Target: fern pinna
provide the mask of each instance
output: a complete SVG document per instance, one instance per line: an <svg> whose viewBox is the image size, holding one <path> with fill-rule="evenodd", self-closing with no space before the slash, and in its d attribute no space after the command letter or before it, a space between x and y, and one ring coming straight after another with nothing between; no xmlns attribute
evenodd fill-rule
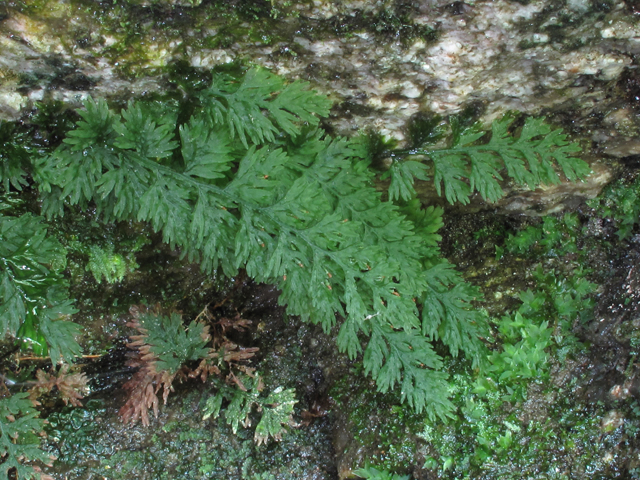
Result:
<svg viewBox="0 0 640 480"><path fill-rule="evenodd" d="M446 417L453 407L447 397L446 374L440 370L442 362L431 343L439 339L455 355L462 351L478 364L484 357L484 347L478 336L485 334L485 318L469 306L479 292L463 281L450 264L438 257L436 230L441 224L441 209L420 210L413 202L401 208L383 199L374 188L365 143L357 139L331 138L318 126L319 117L327 116L331 103L300 80L286 85L280 78L260 69L250 69L240 80L219 75L201 95L189 121L179 122L176 110L150 102L131 103L120 113L112 112L103 100L88 99L80 113L82 119L53 154L38 162L36 176L44 201L43 210L50 216L62 214L64 203L87 205L91 200L107 221L135 218L150 223L170 245L180 247L188 258L199 261L205 270L221 269L226 275L235 275L240 267L256 280L277 285L281 291L280 302L304 321L322 324L327 332L339 321L338 346L352 358L363 352L364 371L372 376L383 393L400 384L401 398L417 411L426 411L430 417ZM440 177L447 189L448 177Z"/></svg>
<svg viewBox="0 0 640 480"><path fill-rule="evenodd" d="M448 145L444 148L434 148L433 144L445 136L447 124L437 117L415 121L410 130L412 149L390 152L393 161L389 170L385 175L391 178L389 192L391 199L399 198L407 200L415 196L414 177L426 181L432 174L437 192L440 196L443 191L448 202L468 204L473 193L479 193L483 200L496 203L504 194L500 183L505 175L516 183L533 189L541 184L558 184L561 180L555 168L559 167L566 179L573 181L583 178L591 172L589 164L571 155L580 151L579 145L570 142L561 129L553 129L540 118L527 117L517 136L512 132L516 116L509 114L493 121L490 133L485 132L479 122L465 127L456 116L449 121L450 133ZM428 162L405 159L423 156Z"/></svg>

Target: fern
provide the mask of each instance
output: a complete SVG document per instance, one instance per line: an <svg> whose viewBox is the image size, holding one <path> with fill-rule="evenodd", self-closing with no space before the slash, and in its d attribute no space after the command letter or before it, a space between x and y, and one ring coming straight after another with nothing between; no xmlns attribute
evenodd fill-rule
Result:
<svg viewBox="0 0 640 480"><path fill-rule="evenodd" d="M47 465L51 464L51 457L39 448L40 441L38 435L42 432L45 421L37 418L38 414L28 397L30 393L17 393L10 397L0 399L0 454L3 460L1 467L4 478L9 478L9 472L14 469L17 480L41 478L39 466L28 465L32 462L39 461Z"/></svg>
<svg viewBox="0 0 640 480"><path fill-rule="evenodd" d="M208 333L208 327L197 321L192 322L186 330L183 324L182 318L174 312L168 316L161 315L158 309L149 310L135 306L130 309L133 319L127 324L138 332L131 336L131 341L127 346L134 352L125 364L138 370L122 387L129 393L129 397L119 412L120 417L126 422L136 423L139 418L145 426L149 425L148 409L152 409L155 416L158 415L159 400L157 394L162 388L165 405L169 394L173 389L172 384L176 378L184 380L191 371L183 365L187 363L209 357L209 350L205 346L211 338Z"/></svg>
<svg viewBox="0 0 640 480"><path fill-rule="evenodd" d="M188 327L184 326L181 316L174 312L168 315L162 315L159 306L149 309L139 306L133 306L130 310L133 319L126 325L135 329L136 333L130 336L131 342L127 345L133 352L125 364L138 370L122 387L129 392L129 397L118 413L124 422L136 423L140 419L145 426L149 425L149 408L157 418L159 410L158 392L163 389L163 400L165 404L176 380L182 381L188 378L199 378L204 382L210 376L221 377L225 369L227 381L234 381L241 386L235 373L251 374L254 369L246 365L258 349L254 347L250 348L242 348L230 341L225 334L227 329L243 330L249 321L238 317L233 320L221 319L216 322L206 307ZM190 368L196 361L200 361L196 368ZM213 323L213 334L208 333Z"/></svg>
<svg viewBox="0 0 640 480"><path fill-rule="evenodd" d="M210 351L204 347L210 338L204 325L193 321L186 330L183 326L182 318L178 314L174 313L169 316L156 315L147 313L140 316L138 320L139 324L139 330L146 332L145 342L151 347L149 349L157 359L155 367L159 371L167 371L171 375L175 374L180 367L189 361L194 361L206 357Z"/></svg>
<svg viewBox="0 0 640 480"><path fill-rule="evenodd" d="M80 353L80 348L74 338L79 329L74 323L62 319L76 312L68 298L65 282L61 274L66 265L66 253L59 243L46 235L47 229L41 218L26 214L19 217L0 216L0 330L6 334L21 337L26 347L33 347L36 354L46 354L48 344L48 353L55 364L62 358L69 362Z"/></svg>
<svg viewBox="0 0 640 480"><path fill-rule="evenodd" d="M306 322L320 323L327 332L342 318L336 343L352 358L363 353L364 370L375 378L380 392L400 386L402 398L418 412L425 410L431 418L445 418L451 410L441 359L431 344L440 340L454 356L463 351L478 366L486 354L479 337L486 334L486 318L472 308L480 292L464 282L451 265L441 259L437 246L442 210L431 208L423 211L415 202L401 206L382 201L373 184L365 142L329 137L317 127L318 117L327 115L330 102L300 82L289 84L261 69L251 69L240 79L217 75L191 111L197 112L186 122L178 122L175 114L158 115L154 106L145 102L131 103L121 113L112 112L103 100L88 99L76 128L53 154L37 162L35 175L43 200L43 210L50 216L63 214L65 203L85 206L92 202L107 221L133 219L149 222L171 246L180 247L184 255L199 262L206 271L220 270L232 277L241 267L255 280L276 285L281 291L280 302ZM478 191L491 201L497 197L500 165L515 179L530 184L558 180L550 162L556 161L570 180L584 174L587 167L566 155L577 150L562 135L537 120L528 120L518 138L506 135L510 120L495 122L491 140L485 146L475 143L484 134L476 129L455 129L450 149L411 152L429 156L434 163L434 179L450 201L467 202L472 191ZM419 163L404 166L404 183L397 183L392 198L410 196L413 190L407 177L423 175Z"/></svg>
<svg viewBox="0 0 640 480"><path fill-rule="evenodd" d="M24 146L23 141L24 134L18 132L14 125L0 122L0 182L7 193L12 186L16 190L21 191L24 186L28 185L26 168L29 164L29 154L28 149Z"/></svg>
<svg viewBox="0 0 640 480"><path fill-rule="evenodd" d="M487 136L477 123L465 128L456 118L451 121L451 140L448 148L424 148L424 143L440 138L440 134L421 140L418 147L410 150L394 152L394 161L387 175L391 177L389 193L391 199L410 199L415 195L414 178L426 180L432 175L438 194L443 194L449 203L469 203L471 194L478 192L485 201L496 202L504 193L500 184L505 174L518 184L534 188L541 184L558 184L561 178L554 167L558 167L567 180L573 181L583 178L591 172L588 164L572 155L582 150L576 143L570 143L561 129L553 129L540 118L528 117L517 136L510 132L515 119L512 114L493 121L488 141L480 141ZM401 160L402 156L425 156L431 162L430 166L411 160ZM442 129L435 123L428 126L433 129Z"/></svg>
<svg viewBox="0 0 640 480"><path fill-rule="evenodd" d="M455 357L460 349L473 361L475 367L480 365L485 353L483 346L477 338L487 336L486 321L483 313L472 307L472 302L482 296L477 288L463 281L460 274L454 270L451 264L444 262L433 267L427 271L428 279L428 285L422 300L424 305L429 305L429 308L424 308L422 313L423 325L422 329L423 333L433 339L441 339L450 349Z"/></svg>
<svg viewBox="0 0 640 480"><path fill-rule="evenodd" d="M262 414L260 420L256 426L254 437L258 446L267 442L270 437L276 440L280 440L286 426L293 426L293 407L297 403L295 389L285 389L278 387L266 396L262 395L263 386L260 378L258 374L254 377L245 377L242 381L242 389L229 387L223 384L218 385L219 389L218 393L208 399L203 411L203 420L210 418L217 418L220 414L222 404L225 399L230 401L224 413L225 418L235 434L240 424L245 428L251 425L250 415L254 406Z"/></svg>
<svg viewBox="0 0 640 480"><path fill-rule="evenodd" d="M282 79L262 69L252 69L247 72L242 82L219 80L203 94L204 104L214 122L226 125L232 138L237 134L245 148L248 148L248 139L254 144L274 141L276 136L281 130L292 136L300 134L300 121L313 125L318 125L318 116L327 116L331 103L328 99L309 90L307 82L297 81L285 86ZM265 110L270 116L264 115ZM279 92L278 96L273 94Z"/></svg>
<svg viewBox="0 0 640 480"><path fill-rule="evenodd" d="M64 364L58 371L46 372L41 369L37 369L36 376L37 380L33 386L29 389L29 397L34 404L39 405L38 398L44 395L49 394L55 389L59 394L60 397L66 405L70 404L77 407L82 406L81 399L89 393L88 378L84 373L69 373L70 368L68 364Z"/></svg>
<svg viewBox="0 0 640 480"><path fill-rule="evenodd" d="M256 280L275 284L282 290L281 301L291 313L330 329L336 322L336 313L346 318L338 337L338 345L353 357L362 351L360 334L375 336L365 348L365 368L376 376L381 390L388 390L400 382L406 387L405 397L418 411L445 412L449 407L443 373L429 370L441 364L423 335L416 302L427 288L427 277L420 264L423 241L394 204L383 203L372 185L363 143L326 137L316 129L293 124L295 118L309 121L310 113L326 114L327 101L295 84L284 87L278 78L251 70L240 84L216 83L203 95L201 112L179 127L181 146L172 153L181 161L159 164L156 151L121 139L129 137L131 118L136 118L135 133L142 124L161 143L173 147L169 129L155 125L144 108L131 105L119 115L109 111L104 101L88 100L82 120L67 142L37 166L41 190L59 195L46 197L45 212L61 211L59 206L50 206L63 199L73 204L92 201L108 219L134 218L150 222L168 244L180 246L189 258L199 260L206 270L221 268L229 276L242 267ZM299 135L275 139L274 132L282 130ZM287 94L285 103L272 89L281 88L280 95ZM271 144L253 144L268 139Z"/></svg>

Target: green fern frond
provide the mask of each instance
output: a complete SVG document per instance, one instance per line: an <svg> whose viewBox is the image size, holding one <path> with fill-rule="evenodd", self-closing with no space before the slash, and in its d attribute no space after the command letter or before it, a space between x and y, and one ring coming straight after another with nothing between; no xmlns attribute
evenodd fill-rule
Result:
<svg viewBox="0 0 640 480"><path fill-rule="evenodd" d="M442 367L441 359L434 351L427 338L422 335L419 330L395 330L390 327L372 323L372 330L370 339L364 353L363 361L366 373L376 378L379 391L384 393L394 388L396 384L400 385L401 400L406 402L418 413L425 411L432 420L436 418L443 420L450 416L454 407L448 398L447 373L438 370Z"/></svg>
<svg viewBox="0 0 640 480"><path fill-rule="evenodd" d="M172 140L175 123L175 116L156 117L153 111L146 109L141 105L130 102L127 109L122 112L123 123L118 122L114 123L115 130L120 136L113 143L120 148L134 150L143 156L160 159L170 156L178 144Z"/></svg>
<svg viewBox="0 0 640 480"><path fill-rule="evenodd" d="M47 229L41 218L28 215L17 217L0 216L0 329L4 334L17 335L28 343L23 344L28 347L30 343L41 346L40 335L43 336L49 346L49 353L53 362L57 363L61 357L68 361L72 361L75 355L79 354L80 348L74 337L79 331L77 325L63 319L76 312L68 298L65 282L61 274L66 265L66 253L59 243L46 235ZM32 316L29 325L24 326L28 315ZM44 345L41 353L46 354L46 345Z"/></svg>
<svg viewBox="0 0 640 480"><path fill-rule="evenodd" d="M115 128L117 117L109 108L105 100L103 99L94 100L91 96L84 102L84 110L80 110L78 113L83 119L77 123L77 128L69 132L63 142L71 146L70 150L76 152L88 149L94 149L107 146L117 139L118 133Z"/></svg>
<svg viewBox="0 0 640 480"><path fill-rule="evenodd" d="M257 445L259 445L267 442L269 438L280 440L285 427L293 425L292 417L294 406L297 402L295 389L285 389L281 387L277 387L265 399L261 401L262 415L260 420L256 426L254 437Z"/></svg>
<svg viewBox="0 0 640 480"><path fill-rule="evenodd" d="M218 381L218 393L207 400L203 413L203 420L210 418L217 418L220 414L223 401L230 400L229 404L224 411L225 420L232 427L232 431L236 433L240 424L245 428L251 425L251 413L254 408L261 413L261 417L255 429L254 438L258 446L267 442L271 437L277 441L281 439L286 427L294 425L293 418L293 410L296 403L297 403L295 389L286 389L278 387L265 397L261 392L263 388L260 377L257 373L254 378L243 376L242 383L246 390L231 387Z"/></svg>
<svg viewBox="0 0 640 480"><path fill-rule="evenodd" d="M235 159L232 154L231 140L227 128L212 128L201 118L192 117L189 123L180 127L181 152L185 163L185 174L195 178L211 180L224 177L231 168Z"/></svg>
<svg viewBox="0 0 640 480"><path fill-rule="evenodd" d="M7 193L12 186L15 190L21 191L23 187L28 185L27 178L27 168L30 164L29 159L29 151L23 144L23 134L17 131L16 127L12 124L0 121L0 183Z"/></svg>
<svg viewBox="0 0 640 480"><path fill-rule="evenodd" d="M241 80L220 77L204 92L192 118L178 125L174 119L154 122L143 104L131 104L119 114L107 112L103 103L89 101L72 139L37 164L37 178L44 193L44 211L61 212L60 203L85 204L90 199L108 220L136 219L150 223L170 245L179 247L189 259L199 261L205 271L219 269L232 276L242 267L255 280L276 285L281 290L280 303L304 321L321 324L327 332L341 320L337 343L352 358L364 352L365 371L375 378L381 392L400 385L403 399L415 409L443 419L451 410L444 373L430 342L441 341L454 356L463 351L477 366L487 354L480 337L487 335L487 319L472 305L481 295L439 257L437 232L442 223L442 210L409 202L402 206L382 201L373 184L366 145L362 141L329 137L315 127L331 103L298 81L288 85L265 70L251 69ZM507 134L512 118L495 122L490 141L478 143L485 133L474 127L464 128L453 122L450 148L411 151L429 158L436 185L450 201L466 202L474 191L493 201L502 192L498 183L505 171L517 181L534 184L558 180L553 167L558 164L568 178L577 178L588 171L584 162L568 156L578 148L540 121L527 120L519 136ZM413 195L409 177L426 175L424 167L407 163L396 180L393 198ZM158 161L171 153L170 161Z"/></svg>
<svg viewBox="0 0 640 480"><path fill-rule="evenodd" d="M193 322L185 329L180 315L173 313L169 316L158 315L148 312L140 315L139 320L140 327L146 331L145 342L150 346L150 350L158 359L156 363L156 371L166 371L173 375L183 365L190 361L195 361L207 357L209 349L205 348L209 338L205 331L204 325L198 322Z"/></svg>
<svg viewBox="0 0 640 480"><path fill-rule="evenodd" d="M452 265L444 261L428 269L425 274L427 279L428 285L422 300L422 330L423 334L434 340L440 339L448 348L455 357L461 351L469 358L473 360L474 366L479 366L483 361L486 355L486 349L479 339L488 337L489 333L486 315L472 306L472 302L482 298L481 294L477 288L463 281L459 273L455 271Z"/></svg>
<svg viewBox="0 0 640 480"><path fill-rule="evenodd" d="M395 160L386 175L391 177L389 194L392 199L398 198L408 200L416 194L413 185L414 177L426 181L428 172L432 174L438 195L443 194L449 203L469 203L471 194L478 192L485 201L495 202L504 196L500 182L505 174L517 183L533 189L542 184L557 184L561 179L555 168L559 168L568 181L580 180L591 173L588 164L573 155L581 150L577 144L570 142L561 129L553 129L540 118L528 117L518 135L512 133L511 128L515 118L512 114L493 121L489 141L481 142L486 133L476 124L465 128L454 118L451 123L451 143L448 148L440 149L417 148L412 150L395 152L396 157L417 155L425 157L432 162L418 167L413 160Z"/></svg>
<svg viewBox="0 0 640 480"><path fill-rule="evenodd" d="M416 233L422 241L421 248L421 255L424 266L428 268L435 263L440 263L440 257L439 242L443 239L437 232L444 226L443 217L444 210L440 207L431 206L424 208L419 200L415 198L406 202L400 202L400 212L405 215L407 219L413 223Z"/></svg>
<svg viewBox="0 0 640 480"><path fill-rule="evenodd" d="M232 138L238 136L245 148L248 148L248 141L257 144L274 141L277 133L281 130L293 136L300 133L299 122L306 122L312 125L318 125L318 116L327 117L331 103L327 98L316 94L316 92L308 89L308 82L297 81L285 86L281 78L263 69L254 68L247 71L242 80L238 83L219 77L215 79L213 85L203 93L203 102L214 122L226 125Z"/></svg>
<svg viewBox="0 0 640 480"><path fill-rule="evenodd" d="M416 193L414 186L414 178L425 181L429 179L427 166L420 162L409 160L404 161L394 161L389 170L383 174L382 179L390 178L389 193L389 197L391 201L402 199L407 200L415 197Z"/></svg>
<svg viewBox="0 0 640 480"><path fill-rule="evenodd" d="M29 393L17 393L10 397L0 399L0 454L3 459L1 469L5 478L9 478L9 471L14 469L17 480L39 479L40 475L29 463L39 461L47 465L51 464L51 457L39 448L40 442L39 434L43 431L45 421L38 418L38 414L29 398Z"/></svg>

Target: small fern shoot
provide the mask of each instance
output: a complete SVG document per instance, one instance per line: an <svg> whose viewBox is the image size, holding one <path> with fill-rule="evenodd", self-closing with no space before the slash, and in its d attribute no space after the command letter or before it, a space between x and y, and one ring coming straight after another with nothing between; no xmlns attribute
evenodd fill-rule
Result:
<svg viewBox="0 0 640 480"><path fill-rule="evenodd" d="M229 400L229 404L224 412L225 421L232 427L232 431L236 433L240 424L245 428L251 425L251 413L254 407L261 413L261 417L256 426L254 438L258 446L267 442L269 438L280 440L286 427L295 425L293 419L294 407L297 402L295 389L276 388L266 396L262 394L264 386L258 373L251 377L244 375L240 381L244 388L231 387L217 380L218 394L209 397L203 410L203 420L210 418L217 418L220 414L223 401Z"/></svg>

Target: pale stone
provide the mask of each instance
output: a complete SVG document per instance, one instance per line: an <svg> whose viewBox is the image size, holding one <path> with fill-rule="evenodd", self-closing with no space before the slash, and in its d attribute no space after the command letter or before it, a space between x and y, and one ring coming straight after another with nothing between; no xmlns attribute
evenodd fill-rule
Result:
<svg viewBox="0 0 640 480"><path fill-rule="evenodd" d="M417 86L410 82L404 82L402 91L402 95L408 98L417 98L421 96L422 94L422 89L418 88Z"/></svg>
<svg viewBox="0 0 640 480"><path fill-rule="evenodd" d="M9 92L5 91L0 93L0 109L8 113L12 116L19 112L24 107L27 105L27 98L20 94L16 92Z"/></svg>

